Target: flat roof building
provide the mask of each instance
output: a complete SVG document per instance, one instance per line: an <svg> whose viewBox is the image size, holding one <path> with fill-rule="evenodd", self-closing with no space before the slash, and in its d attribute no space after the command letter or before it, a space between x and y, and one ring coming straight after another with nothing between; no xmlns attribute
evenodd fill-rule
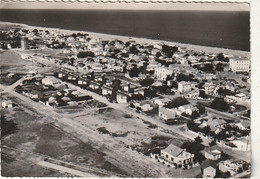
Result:
<svg viewBox="0 0 260 179"><path fill-rule="evenodd" d="M250 70L250 60L246 58L242 58L236 57L238 58L230 58L229 63L229 70L233 71L234 72L249 72Z"/></svg>

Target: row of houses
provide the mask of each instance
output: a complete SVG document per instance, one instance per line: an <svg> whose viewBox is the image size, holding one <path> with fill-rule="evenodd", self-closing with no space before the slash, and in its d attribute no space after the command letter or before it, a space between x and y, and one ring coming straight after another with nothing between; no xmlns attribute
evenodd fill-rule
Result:
<svg viewBox="0 0 260 179"><path fill-rule="evenodd" d="M76 73L69 70L63 69L58 72L58 78L71 82L83 88L93 90L98 93L104 96L111 96L114 90L112 86L113 82L112 81L116 79L120 81L120 89L115 91L116 93L116 101L119 103L128 103L132 95L136 95L138 94L144 96L144 90L146 89L137 84L129 81L121 80L113 76L97 75L92 74L84 75L80 75Z"/></svg>

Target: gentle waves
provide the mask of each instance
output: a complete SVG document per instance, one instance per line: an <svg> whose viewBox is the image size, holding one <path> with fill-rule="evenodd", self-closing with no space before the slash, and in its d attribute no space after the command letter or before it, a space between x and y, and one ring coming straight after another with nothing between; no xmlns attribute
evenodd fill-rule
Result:
<svg viewBox="0 0 260 179"><path fill-rule="evenodd" d="M249 12L237 12L239 11L229 12L203 11L144 11L136 10L132 11L126 10L12 10L2 9L0 12L0 21L22 23L37 26L86 31L109 34L146 38L160 40L164 40L176 42L223 48L248 51L250 50L250 31Z"/></svg>

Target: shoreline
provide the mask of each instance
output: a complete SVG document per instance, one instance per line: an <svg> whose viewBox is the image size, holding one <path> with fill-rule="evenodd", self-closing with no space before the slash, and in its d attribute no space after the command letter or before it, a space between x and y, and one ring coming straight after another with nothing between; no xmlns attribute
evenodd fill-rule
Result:
<svg viewBox="0 0 260 179"><path fill-rule="evenodd" d="M125 42L130 40L134 40L138 43L143 44L147 43L148 44L154 44L163 43L169 45L175 46L189 50L193 50L198 52L202 51L208 53L218 54L219 53L223 53L227 55L241 56L243 57L250 58L250 51L235 50L231 49L215 47L205 46L192 44L188 44L177 42L162 40L158 40L139 37L135 37L118 35L107 34L101 33L91 32L79 30L73 30L57 28L45 27L35 26L19 23L0 21L0 24L14 25L18 25L28 29L39 29L60 32L65 34L78 33L86 33L91 37L96 39L107 40L112 40L119 39Z"/></svg>

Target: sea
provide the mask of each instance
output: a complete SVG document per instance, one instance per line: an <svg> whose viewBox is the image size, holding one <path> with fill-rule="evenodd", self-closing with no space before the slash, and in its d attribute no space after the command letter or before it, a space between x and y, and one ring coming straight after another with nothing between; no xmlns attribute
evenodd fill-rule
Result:
<svg viewBox="0 0 260 179"><path fill-rule="evenodd" d="M76 30L125 36L138 37L184 43L207 46L246 51L250 51L250 13L243 11L185 11L135 10L42 10L0 9L0 21L26 24L36 26L66 29L71 30Z"/></svg>

